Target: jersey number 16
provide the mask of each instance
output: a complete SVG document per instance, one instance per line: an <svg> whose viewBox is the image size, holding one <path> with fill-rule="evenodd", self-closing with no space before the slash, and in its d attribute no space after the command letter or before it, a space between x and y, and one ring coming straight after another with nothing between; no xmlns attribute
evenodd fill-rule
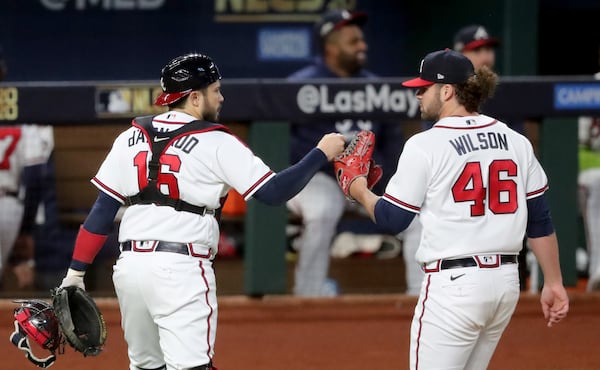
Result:
<svg viewBox="0 0 600 370"><path fill-rule="evenodd" d="M177 200L180 197L178 183L176 176L172 173L168 173L160 171L157 178L157 183L158 187L166 186L168 190L168 196ZM140 151L134 158L134 165L137 169L139 189L143 189L148 184L147 173L147 165L148 151ZM168 166L169 170L175 173L180 172L181 162L179 156L168 154L161 154L159 163L160 163L162 169L162 165Z"/></svg>

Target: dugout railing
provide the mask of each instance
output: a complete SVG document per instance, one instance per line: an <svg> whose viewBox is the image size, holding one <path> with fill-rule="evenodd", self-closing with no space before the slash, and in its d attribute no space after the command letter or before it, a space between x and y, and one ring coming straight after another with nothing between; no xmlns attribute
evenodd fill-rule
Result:
<svg viewBox="0 0 600 370"><path fill-rule="evenodd" d="M240 122L248 124L248 145L276 171L288 166L289 126L290 120L307 124L320 119L338 120L348 118L393 121L418 120L418 104L413 91L400 86L403 79L393 79L340 81L336 80L315 80L301 83L275 79L256 79L224 80L222 90L225 97L225 103L221 113L222 122ZM577 282L575 253L578 246L577 195L577 117L583 115L600 115L600 83L587 76L552 77L503 77L494 98L484 105L482 112L507 122L526 120L539 122L539 156L550 178L549 198L561 248L560 255L565 284L573 287ZM144 81L117 81L113 82L60 82L0 83L0 124L35 123L57 125L102 125L127 124L132 117L163 112L162 108L153 106L152 101L161 91L155 83ZM274 207L249 201L245 216L244 293L251 296L286 293L286 269L285 256L287 212L284 206Z"/></svg>

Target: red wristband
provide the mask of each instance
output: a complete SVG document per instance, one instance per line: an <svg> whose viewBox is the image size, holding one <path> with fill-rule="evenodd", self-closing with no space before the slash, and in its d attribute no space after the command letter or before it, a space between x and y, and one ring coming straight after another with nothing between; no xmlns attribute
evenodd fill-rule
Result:
<svg viewBox="0 0 600 370"><path fill-rule="evenodd" d="M92 263L95 257L103 246L108 236L107 235L95 234L88 231L82 225L76 238L75 245L72 259L87 263Z"/></svg>

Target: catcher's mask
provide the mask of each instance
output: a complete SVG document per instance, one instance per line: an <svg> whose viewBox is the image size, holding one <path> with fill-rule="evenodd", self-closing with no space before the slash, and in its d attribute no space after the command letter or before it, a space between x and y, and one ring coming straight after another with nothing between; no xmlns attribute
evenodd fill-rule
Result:
<svg viewBox="0 0 600 370"><path fill-rule="evenodd" d="M59 322L54 310L50 304L41 300L14 300L22 306L16 308L14 311L15 322L14 320L15 331L10 335L10 341L18 348L26 352L27 359L37 366L43 368L50 367L54 362L56 358L56 352L62 353L64 346L64 340L59 329ZM45 358L41 358L37 357L33 354L29 344L28 338L30 338L42 347L50 351L51 355Z"/></svg>

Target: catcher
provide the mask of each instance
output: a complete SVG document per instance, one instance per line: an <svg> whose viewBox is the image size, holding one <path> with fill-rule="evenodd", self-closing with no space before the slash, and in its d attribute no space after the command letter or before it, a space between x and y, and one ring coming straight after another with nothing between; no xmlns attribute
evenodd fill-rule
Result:
<svg viewBox="0 0 600 370"><path fill-rule="evenodd" d="M155 116L134 117L131 126L118 135L92 182L99 190L98 197L77 236L70 267L60 286L84 286L84 273L104 244L120 206L127 205L119 226L120 255L113 268L113 280L121 314L122 327L131 369L214 370L213 362L218 314L216 277L213 262L218 249L220 213L229 190L233 188L247 200L253 198L267 205L281 205L299 192L316 172L344 150L343 134L327 133L304 159L296 164L276 173L226 127L217 123L224 98L221 92L221 75L214 61L204 54L188 53L174 58L161 70L161 85L163 92L155 101L156 105L168 107L168 111Z"/></svg>
<svg viewBox="0 0 600 370"><path fill-rule="evenodd" d="M106 339L106 326L102 315L94 301L87 292L79 287L70 286L62 288L57 288L52 291L52 300L51 304L41 300L15 300L22 305L14 310L14 322L15 330L10 337L10 341L18 348L26 353L26 358L38 367L45 368L52 366L56 359L56 353L63 354L65 342L85 356L95 356L101 353ZM50 351L50 356L43 358L37 356L32 352L29 342L30 338L44 349Z"/></svg>

